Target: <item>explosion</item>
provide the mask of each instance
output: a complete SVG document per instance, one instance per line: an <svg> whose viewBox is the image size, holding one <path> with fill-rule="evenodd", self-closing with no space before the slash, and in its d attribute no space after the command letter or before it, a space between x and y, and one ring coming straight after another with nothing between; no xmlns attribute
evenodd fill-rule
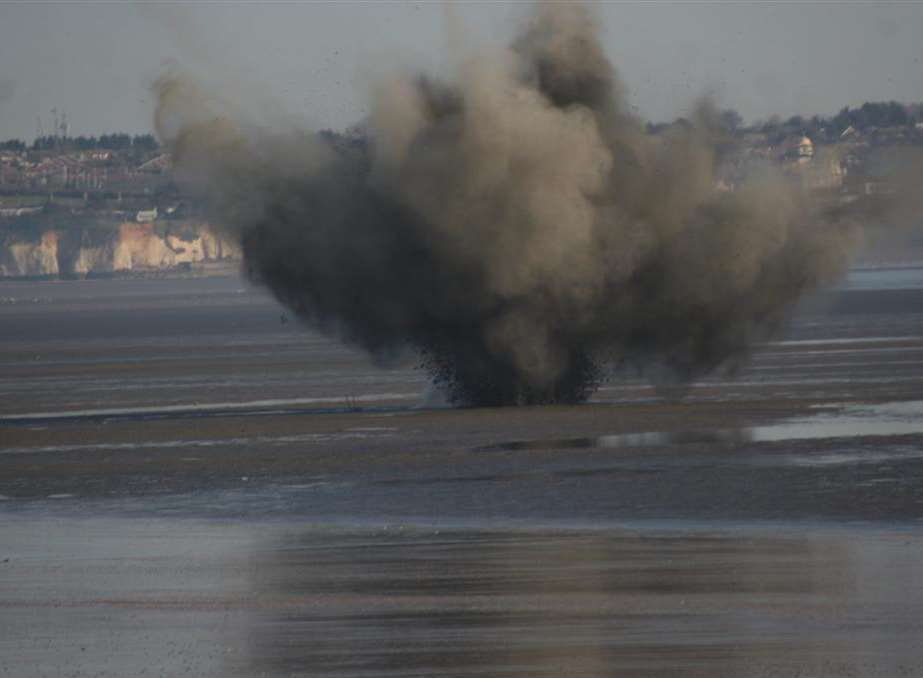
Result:
<svg viewBox="0 0 923 678"><path fill-rule="evenodd" d="M361 136L273 131L234 117L231 107L181 75L170 72L157 82L157 133L170 149L178 173L204 191L218 224L241 240L247 273L310 324L381 357L413 349L456 404L497 405L574 402L586 399L612 365L629 365L682 383L742 359L750 346L778 329L797 298L840 273L846 262L850 229L799 185L765 167L755 167L731 190L722 190L717 172L734 147L712 106L703 102L690 122L654 135L630 112L617 74L603 52L593 14L581 5L538 5L509 49L467 59L448 82L418 74L398 74L377 82L372 111Z"/></svg>

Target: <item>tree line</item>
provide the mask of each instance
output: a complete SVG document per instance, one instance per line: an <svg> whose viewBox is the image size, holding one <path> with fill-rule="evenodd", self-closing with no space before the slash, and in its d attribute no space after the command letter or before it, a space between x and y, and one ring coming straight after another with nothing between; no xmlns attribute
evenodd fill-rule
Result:
<svg viewBox="0 0 923 678"><path fill-rule="evenodd" d="M877 128L907 127L923 122L923 104L904 104L894 101L881 102L866 102L857 108L843 107L835 116L807 116L795 115L783 120L780 116L774 116L765 121L745 125L743 117L732 108L719 112L718 125L728 133L753 132L766 134L772 142L798 134L807 135L813 139L833 141L851 127L859 132ZM647 123L648 132L657 133L672 125L690 125L689 121L682 117L671 123Z"/></svg>
<svg viewBox="0 0 923 678"><path fill-rule="evenodd" d="M115 133L96 136L82 136L73 137L45 136L36 138L30 146L20 139L11 139L4 141L0 141L0 150L23 152L27 150L41 151L48 150L132 150L144 152L153 152L159 149L159 143L153 134L131 135L124 133Z"/></svg>
<svg viewBox="0 0 923 678"><path fill-rule="evenodd" d="M798 115L793 116L783 121L777 115L765 122L753 124L748 130L766 133L771 140L798 134L804 134L814 139L831 141L837 139L850 127L858 131L866 131L877 128L907 127L923 121L923 104L904 104L894 101L886 102L866 102L857 108L843 107L835 116L813 116L809 118Z"/></svg>

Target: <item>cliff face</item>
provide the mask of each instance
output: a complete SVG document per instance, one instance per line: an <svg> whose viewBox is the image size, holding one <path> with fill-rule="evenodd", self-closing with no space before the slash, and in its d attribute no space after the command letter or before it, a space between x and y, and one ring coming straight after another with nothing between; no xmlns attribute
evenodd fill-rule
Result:
<svg viewBox="0 0 923 678"><path fill-rule="evenodd" d="M237 245L217 235L206 225L184 224L180 232L155 228L154 224L121 223L117 228L100 231L77 229L64 231L48 230L37 236L0 232L0 277L75 275L124 271L148 271L170 269L181 264L240 259L240 251Z"/></svg>
<svg viewBox="0 0 923 678"><path fill-rule="evenodd" d="M19 240L13 237L9 237L0 241L0 276L47 275L58 275L60 271L58 263L58 234L54 231L49 231L41 234L37 242Z"/></svg>

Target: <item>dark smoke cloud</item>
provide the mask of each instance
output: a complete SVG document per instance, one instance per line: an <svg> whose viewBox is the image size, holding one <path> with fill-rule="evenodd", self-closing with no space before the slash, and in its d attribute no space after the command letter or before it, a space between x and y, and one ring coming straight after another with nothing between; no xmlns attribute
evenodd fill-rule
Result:
<svg viewBox="0 0 923 678"><path fill-rule="evenodd" d="M594 389L607 366L630 364L681 383L738 360L752 344L778 328L795 299L841 272L848 252L848 229L835 214L769 168L757 168L733 191L719 190L716 172L731 149L709 104L704 102L690 122L651 136L629 111L622 86L600 46L592 13L576 5L540 5L509 50L466 60L450 83L408 73L379 81L365 135L355 137L269 131L235 117L234 108L174 71L158 81L157 130L172 151L178 172L206 191L220 223L241 238L248 273L309 322L383 357L411 347L457 403L489 405L580 401Z"/></svg>

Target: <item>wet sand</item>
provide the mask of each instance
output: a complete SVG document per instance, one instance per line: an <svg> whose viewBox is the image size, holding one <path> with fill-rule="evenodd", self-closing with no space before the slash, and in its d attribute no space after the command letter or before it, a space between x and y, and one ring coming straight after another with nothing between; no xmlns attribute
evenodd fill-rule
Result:
<svg viewBox="0 0 923 678"><path fill-rule="evenodd" d="M216 675L405 676L411 675L886 676L923 674L923 650L917 647L923 608L923 401L923 269L857 272L843 289L824 292L801 304L786 338L758 348L749 367L694 384L680 401L631 374L617 375L585 406L493 410L444 408L428 391L427 378L410 364L381 365L300 327L271 301L234 279L95 281L0 284L0 675Z"/></svg>
<svg viewBox="0 0 923 678"><path fill-rule="evenodd" d="M208 675L213 676L562 676L917 676L923 669L919 607L921 539L898 531L878 530L846 534L749 528L711 532L655 526L629 528L480 530L394 526L311 527L294 524L121 519L8 521L2 530L19 552L0 568L0 673L16 676Z"/></svg>

